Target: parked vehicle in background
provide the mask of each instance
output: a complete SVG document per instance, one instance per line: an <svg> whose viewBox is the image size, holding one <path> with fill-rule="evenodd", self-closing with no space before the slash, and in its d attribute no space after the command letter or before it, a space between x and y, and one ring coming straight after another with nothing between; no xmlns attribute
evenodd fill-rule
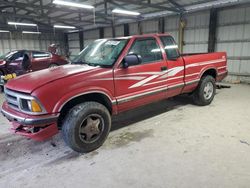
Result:
<svg viewBox="0 0 250 188"><path fill-rule="evenodd" d="M17 51L12 51L4 55L2 59L0 61L0 75L4 75L8 74L15 73L19 75L25 74L28 70L28 72L32 71L36 71L44 69L51 67L68 64L69 62L67 59L61 56L47 52L38 51L22 50L15 50ZM29 61L29 65L25 64L28 60ZM24 60L25 55L27 57L25 61Z"/></svg>
<svg viewBox="0 0 250 188"><path fill-rule="evenodd" d="M195 104L203 106L211 104L216 92L216 87L215 82L220 81L226 77L227 73L227 57L225 52L194 54L189 54L181 55L174 40L170 35L164 34L151 34L109 39L100 39L87 46L74 60L74 64L41 71L25 75L21 78L17 78L9 81L5 87L6 101L3 103L2 110L3 115L12 122L12 130L16 133L37 140L44 140L58 133L58 130L62 129L63 138L68 145L74 150L80 152L88 152L96 149L103 144L109 133L111 126L111 115L121 113L149 103L182 94L187 93L192 95Z"/></svg>

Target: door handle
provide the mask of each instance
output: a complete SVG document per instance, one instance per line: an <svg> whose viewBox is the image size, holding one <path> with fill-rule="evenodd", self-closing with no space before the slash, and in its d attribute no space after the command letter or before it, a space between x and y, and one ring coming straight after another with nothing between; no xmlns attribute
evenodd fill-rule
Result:
<svg viewBox="0 0 250 188"><path fill-rule="evenodd" d="M166 66L162 66L161 69L161 71L163 71L167 70L167 67Z"/></svg>

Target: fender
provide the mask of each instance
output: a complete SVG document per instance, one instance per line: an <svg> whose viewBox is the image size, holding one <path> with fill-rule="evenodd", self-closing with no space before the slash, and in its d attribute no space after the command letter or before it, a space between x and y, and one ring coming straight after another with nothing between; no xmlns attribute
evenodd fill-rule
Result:
<svg viewBox="0 0 250 188"><path fill-rule="evenodd" d="M75 90L72 91L63 96L56 104L53 109L53 113L60 112L64 105L71 100L77 97L87 94L95 93L99 93L104 95L109 98L110 101L112 105L112 107L115 113L116 113L116 100L112 95L110 91L104 89L104 88L93 87L89 87L87 88L83 88Z"/></svg>
<svg viewBox="0 0 250 188"><path fill-rule="evenodd" d="M209 65L204 67L203 67L200 72L199 77L200 80L201 78L206 71L211 70L215 70L216 74L216 78L218 74L218 71L216 67Z"/></svg>

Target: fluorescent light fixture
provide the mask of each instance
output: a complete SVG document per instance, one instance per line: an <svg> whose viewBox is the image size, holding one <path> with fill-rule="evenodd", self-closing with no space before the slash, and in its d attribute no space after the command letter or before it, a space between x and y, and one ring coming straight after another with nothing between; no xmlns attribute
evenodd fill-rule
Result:
<svg viewBox="0 0 250 188"><path fill-rule="evenodd" d="M41 32L37 32L27 31L22 31L23 34L41 34Z"/></svg>
<svg viewBox="0 0 250 188"><path fill-rule="evenodd" d="M67 33L71 33L78 32L81 30L69 30L71 31L67 31Z"/></svg>
<svg viewBox="0 0 250 188"><path fill-rule="evenodd" d="M9 33L11 31L5 30L0 30L0 33Z"/></svg>
<svg viewBox="0 0 250 188"><path fill-rule="evenodd" d="M82 3L77 3L66 1L58 0L54 0L53 3L56 4L61 5L74 7L78 8L93 9L94 9L94 6L90 5L80 4Z"/></svg>
<svg viewBox="0 0 250 188"><path fill-rule="evenodd" d="M28 23L14 22L8 22L9 25L14 25L27 26L32 26L36 27L38 25L36 24Z"/></svg>
<svg viewBox="0 0 250 188"><path fill-rule="evenodd" d="M136 16L140 15L140 13L138 12L131 11L118 9L114 9L113 8L112 13L121 14L129 15Z"/></svg>
<svg viewBox="0 0 250 188"><path fill-rule="evenodd" d="M214 1L203 3L202 3L195 5L188 6L184 7L185 9L189 11L191 10L202 9L211 7L216 6L221 6L227 4L231 4L239 2L239 0L222 0L218 1Z"/></svg>
<svg viewBox="0 0 250 188"><path fill-rule="evenodd" d="M71 26L58 25L54 25L54 28L69 29L75 29L77 27Z"/></svg>

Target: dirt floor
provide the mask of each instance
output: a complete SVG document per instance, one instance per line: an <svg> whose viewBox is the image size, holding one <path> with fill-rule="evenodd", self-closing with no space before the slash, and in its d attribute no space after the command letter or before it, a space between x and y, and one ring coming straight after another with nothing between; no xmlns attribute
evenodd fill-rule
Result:
<svg viewBox="0 0 250 188"><path fill-rule="evenodd" d="M91 153L85 154L79 154L72 151L64 144L60 134L45 142L37 142L18 136L8 133L8 123L1 115L0 120L0 187L4 188L13 187L31 188L38 187L51 187L55 188L68 187L80 188L97 187L117 188L138 187L155 187L159 188L174 187L214 187L250 187L250 85L232 85L232 88L218 90L214 101L210 106L200 107L190 104L190 99L185 97L179 97L175 99L167 100L157 103L126 113L121 116L113 118L113 129L104 145L99 149Z"/></svg>

